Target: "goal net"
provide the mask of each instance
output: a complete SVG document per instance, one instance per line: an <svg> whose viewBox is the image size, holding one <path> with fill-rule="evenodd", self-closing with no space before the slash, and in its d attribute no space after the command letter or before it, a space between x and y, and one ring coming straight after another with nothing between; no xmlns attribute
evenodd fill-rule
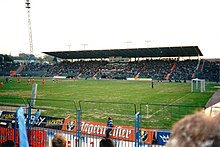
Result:
<svg viewBox="0 0 220 147"><path fill-rule="evenodd" d="M197 79L192 79L191 82L191 91L194 92L204 92L205 90L205 80L204 79L200 79L196 78Z"/></svg>

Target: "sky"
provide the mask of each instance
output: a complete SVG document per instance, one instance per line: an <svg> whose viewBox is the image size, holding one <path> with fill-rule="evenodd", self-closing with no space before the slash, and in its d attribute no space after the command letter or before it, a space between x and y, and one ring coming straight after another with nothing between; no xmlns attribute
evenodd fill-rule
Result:
<svg viewBox="0 0 220 147"><path fill-rule="evenodd" d="M65 51L107 49L134 48L151 47L191 46L198 46L203 54L203 58L220 58L220 12L218 0L130 0L30 0L31 4L30 14L31 18L32 37L33 43L33 53L37 56L43 55L42 52L57 51ZM26 7L25 0L0 0L0 54L9 54L16 56L20 53L30 53L29 40L28 16Z"/></svg>

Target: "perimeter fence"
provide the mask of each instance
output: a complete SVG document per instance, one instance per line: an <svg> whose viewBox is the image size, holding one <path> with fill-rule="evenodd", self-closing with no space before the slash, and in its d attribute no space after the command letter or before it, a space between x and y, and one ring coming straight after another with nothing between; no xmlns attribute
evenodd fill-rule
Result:
<svg viewBox="0 0 220 147"><path fill-rule="evenodd" d="M20 141L18 133L18 127L16 115L16 109L21 106L24 110L26 121L26 125L29 145L35 147L52 147L52 140L55 134L59 133L65 136L67 141L66 145L69 147L98 147L100 140L106 136L106 122L108 117L112 117L114 125L113 129L110 134L110 138L114 141L115 147L161 147L165 145L169 138L171 124L183 117L184 115L193 113L196 109L201 107L195 106L176 105L156 104L140 104L139 111L137 109L138 106L134 103L121 103L97 101L80 101L76 102L72 100L68 100L42 99L37 99L35 106L31 106L29 100L25 99L6 99L2 98L0 102L0 143L1 143L7 140L14 140L18 146ZM39 109L40 114L39 118L35 115L38 109ZM159 126L154 124L159 123Z"/></svg>
<svg viewBox="0 0 220 147"><path fill-rule="evenodd" d="M203 109L204 107L205 106L197 105L199 106L191 105L186 105L168 104L149 103L144 104L143 102L141 105L140 103L141 122L141 126L148 128L160 130L167 130L171 129L172 125L176 122L182 118L186 115L194 113L195 111L199 111Z"/></svg>

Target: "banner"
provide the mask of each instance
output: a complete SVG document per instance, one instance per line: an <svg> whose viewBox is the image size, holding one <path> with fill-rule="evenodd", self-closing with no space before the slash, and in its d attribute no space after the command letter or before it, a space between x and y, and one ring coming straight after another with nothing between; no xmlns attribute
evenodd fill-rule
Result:
<svg viewBox="0 0 220 147"><path fill-rule="evenodd" d="M3 119L7 119L14 120L15 118L15 112L1 111L1 115L0 118Z"/></svg>
<svg viewBox="0 0 220 147"><path fill-rule="evenodd" d="M68 118L60 118L45 116L40 116L34 124L35 116L31 115L30 123L32 126L46 128L59 130L77 133L77 120L73 120ZM170 134L170 132L166 131L160 131L141 128L141 140L143 143L150 144L158 144L162 145L166 143L169 138ZM86 134L94 136L103 137L107 136L106 135L106 123L94 122L85 121L81 121L80 129L82 134ZM134 126L122 126L114 124L113 130L112 130L110 134L110 138L125 141L134 142L135 140ZM12 112L7 112L3 111L1 117L2 118L10 119L14 120L14 113ZM40 131L38 136L43 136L46 135L41 133Z"/></svg>
<svg viewBox="0 0 220 147"><path fill-rule="evenodd" d="M16 111L16 115L18 119L19 137L20 140L19 145L21 147L29 147L28 138L27 139L26 124L24 115L24 111L22 107L19 107Z"/></svg>
<svg viewBox="0 0 220 147"><path fill-rule="evenodd" d="M81 121L81 133L83 134L87 134L95 136L105 137L106 133L105 135L106 127L106 123L93 122ZM110 134L110 138L115 139L119 139L131 141L134 141L134 131L133 127L129 126L124 126L114 125L113 129ZM62 128L62 130L66 131L70 131L75 132L77 131L76 126L77 125L76 121L71 120L67 119L65 119L64 124Z"/></svg>
<svg viewBox="0 0 220 147"><path fill-rule="evenodd" d="M15 124L15 113L13 112L1 111L0 114L1 121L0 122L0 126L3 127L10 128L14 128Z"/></svg>
<svg viewBox="0 0 220 147"><path fill-rule="evenodd" d="M168 131L157 131L157 133L158 145L165 145L168 141L171 133Z"/></svg>
<svg viewBox="0 0 220 147"><path fill-rule="evenodd" d="M51 117L45 116L40 116L35 123L36 124L32 124L34 123L34 117L36 116L32 115L31 118L31 125L34 126L46 128L61 130L62 127L64 123L64 121L66 119L62 118Z"/></svg>
<svg viewBox="0 0 220 147"><path fill-rule="evenodd" d="M152 144L155 138L154 139L155 131L154 130L142 129L141 130L141 141L147 143L148 144Z"/></svg>
<svg viewBox="0 0 220 147"><path fill-rule="evenodd" d="M77 123L76 120L66 119L65 118L64 123L61 129L61 130L68 131L76 132L77 129L76 128Z"/></svg>

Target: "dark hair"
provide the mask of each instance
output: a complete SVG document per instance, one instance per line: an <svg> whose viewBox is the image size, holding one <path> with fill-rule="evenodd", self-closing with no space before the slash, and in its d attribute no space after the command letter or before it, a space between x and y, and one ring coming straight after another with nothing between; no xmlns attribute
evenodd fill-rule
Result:
<svg viewBox="0 0 220 147"><path fill-rule="evenodd" d="M4 142L1 144L1 147L15 147L15 145L14 141L10 140L8 140Z"/></svg>
<svg viewBox="0 0 220 147"><path fill-rule="evenodd" d="M100 147L114 147L114 144L112 140L108 138L105 138L101 139L100 143Z"/></svg>

